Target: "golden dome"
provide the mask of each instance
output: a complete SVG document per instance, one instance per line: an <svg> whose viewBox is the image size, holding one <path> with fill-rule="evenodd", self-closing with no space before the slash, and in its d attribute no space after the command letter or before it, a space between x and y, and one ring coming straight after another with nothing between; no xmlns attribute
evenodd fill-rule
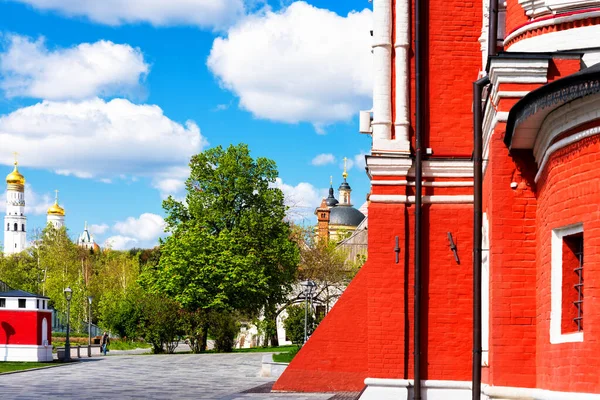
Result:
<svg viewBox="0 0 600 400"><path fill-rule="evenodd" d="M47 212L48 215L52 215L65 216L65 210L61 207L59 206L58 201L58 189L54 192L56 193L55 204L50 207Z"/></svg>
<svg viewBox="0 0 600 400"><path fill-rule="evenodd" d="M49 208L47 212L48 215L57 215L64 216L65 214L65 210L61 207L59 206L57 202Z"/></svg>
<svg viewBox="0 0 600 400"><path fill-rule="evenodd" d="M17 162L15 162L14 165L14 171L7 175L6 179L6 183L10 185L19 185L23 186L25 183L25 179L23 175L19 172L17 166Z"/></svg>

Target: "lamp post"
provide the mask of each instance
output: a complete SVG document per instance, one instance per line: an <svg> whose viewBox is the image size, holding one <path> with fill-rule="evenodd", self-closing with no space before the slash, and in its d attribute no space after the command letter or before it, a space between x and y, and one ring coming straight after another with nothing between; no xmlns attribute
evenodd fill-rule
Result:
<svg viewBox="0 0 600 400"><path fill-rule="evenodd" d="M307 280L305 281L300 282L300 285L304 287L303 288L305 296L305 310L304 333L304 343L306 343L307 339L307 332L308 304L308 299L310 295L312 301L312 293L316 285L314 281L308 280Z"/></svg>
<svg viewBox="0 0 600 400"><path fill-rule="evenodd" d="M72 290L69 286L63 290L65 291L64 292L65 298L67 302L67 318L66 335L65 350L65 354L64 361L70 361L70 336L69 338L70 330L70 303L72 296Z"/></svg>
<svg viewBox="0 0 600 400"><path fill-rule="evenodd" d="M93 296L88 296L89 309L88 316L88 357L91 357L91 338L92 310L92 306Z"/></svg>

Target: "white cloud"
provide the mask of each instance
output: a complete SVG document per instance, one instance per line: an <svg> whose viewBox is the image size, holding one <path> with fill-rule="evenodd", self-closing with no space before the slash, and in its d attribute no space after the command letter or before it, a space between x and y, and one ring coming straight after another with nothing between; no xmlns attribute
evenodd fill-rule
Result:
<svg viewBox="0 0 600 400"><path fill-rule="evenodd" d="M273 186L281 189L284 195L286 205L290 207L288 211L288 217L296 220L313 216L314 211L320 204L323 197L326 197L327 189L318 189L311 184L306 182L301 182L295 186L284 183L281 178L277 178L275 183Z"/></svg>
<svg viewBox="0 0 600 400"><path fill-rule="evenodd" d="M370 107L372 95L372 66L370 29L372 16L372 11L353 12L344 17L327 10L317 8L299 0L279 12L268 11L247 17L229 30L226 38L216 38L207 62L208 67L218 78L223 86L240 97L240 106L260 118L291 123L303 121L313 123L319 132L328 124L348 119L362 108Z"/></svg>
<svg viewBox="0 0 600 400"><path fill-rule="evenodd" d="M156 241L160 236L164 234L165 222L161 216L150 213L143 213L139 218L129 217L125 221L117 222L112 229L125 237L127 237L142 241Z"/></svg>
<svg viewBox="0 0 600 400"><path fill-rule="evenodd" d="M93 224L88 227L89 232L93 235L101 235L105 233L109 228L110 227L106 224Z"/></svg>
<svg viewBox="0 0 600 400"><path fill-rule="evenodd" d="M366 153L362 152L354 156L353 160L353 164L357 169L364 170L366 166L366 162L365 157Z"/></svg>
<svg viewBox="0 0 600 400"><path fill-rule="evenodd" d="M57 102L45 101L0 117L0 143L7 143L11 146L0 146L0 163L11 164L13 150L19 152L22 165L28 167L47 168L64 175L72 175L82 178L110 179L125 176L132 179L136 177L149 177L153 179L153 185L163 191L182 187L169 179L184 180L187 176L187 165L191 156L203 150L208 145L195 122L189 121L182 125L165 116L161 108L155 105L137 105L123 99L114 99L108 102L100 99L93 99L80 102Z"/></svg>
<svg viewBox="0 0 600 400"><path fill-rule="evenodd" d="M321 166L334 163L336 158L332 155L334 154L327 153L329 154L320 154L313 158L311 162L312 165L317 166Z"/></svg>
<svg viewBox="0 0 600 400"><path fill-rule="evenodd" d="M220 29L228 26L234 21L244 14L244 0L12 0L30 5L38 9L57 11L67 16L86 17L95 22L114 26L129 23L149 23L156 26L185 25L190 25L208 28Z"/></svg>
<svg viewBox="0 0 600 400"><path fill-rule="evenodd" d="M29 215L42 215L46 214L48 209L54 202L54 197L47 193L45 194L40 194L34 191L30 184L26 183L25 186L25 195L26 213ZM6 193L4 190L0 195L0 212L4 213L6 210ZM61 202L61 206L65 206Z"/></svg>
<svg viewBox="0 0 600 400"><path fill-rule="evenodd" d="M34 41L26 37L14 35L8 37L8 44L6 50L0 54L0 72L2 76L0 87L8 97L30 97L51 100L78 99L90 98L99 95L107 96L118 95L134 96L142 92L141 83L149 71L149 65L145 62L141 50L127 45L115 44L109 41L100 41L93 43L83 43L71 48L50 50L46 47L43 38Z"/></svg>
<svg viewBox="0 0 600 400"><path fill-rule="evenodd" d="M106 239L102 247L105 248L109 248L113 250L124 250L132 248L137 246L138 242L135 238L118 235L110 237Z"/></svg>

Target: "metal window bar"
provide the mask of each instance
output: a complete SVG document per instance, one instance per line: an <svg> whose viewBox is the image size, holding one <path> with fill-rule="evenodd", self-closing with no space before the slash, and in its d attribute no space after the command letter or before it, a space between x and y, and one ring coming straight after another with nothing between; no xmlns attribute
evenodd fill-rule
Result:
<svg viewBox="0 0 600 400"><path fill-rule="evenodd" d="M578 283L574 285L574 286L577 291L577 300L573 302L573 303L577 309L577 317L573 319L577 326L577 331L579 332L583 331L583 238L581 238L577 244L578 246L578 250L575 254L579 261L579 266L573 270L578 276Z"/></svg>

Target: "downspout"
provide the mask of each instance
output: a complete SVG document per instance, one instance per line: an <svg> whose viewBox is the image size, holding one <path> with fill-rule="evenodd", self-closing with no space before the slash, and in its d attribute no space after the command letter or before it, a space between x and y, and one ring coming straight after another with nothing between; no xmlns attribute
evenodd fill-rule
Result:
<svg viewBox="0 0 600 400"><path fill-rule="evenodd" d="M482 317L481 313L482 305L481 277L482 259L482 200L483 172L482 163L483 143L482 124L483 120L482 103L482 92L484 87L490 83L490 79L486 76L481 78L473 83L473 102L474 146L473 158L474 172L474 214L473 237L473 353L472 376L472 400L480 400L481 396L481 371L482 349Z"/></svg>
<svg viewBox="0 0 600 400"><path fill-rule="evenodd" d="M488 37L488 52L487 50L488 57L497 55L497 42L498 20L498 0L490 0L489 11Z"/></svg>
<svg viewBox="0 0 600 400"><path fill-rule="evenodd" d="M414 400L421 400L421 284L421 254L422 198L422 158L423 136L425 129L424 116L426 95L425 90L425 76L424 63L428 61L425 56L426 34L423 30L427 27L426 10L427 0L415 0L415 67L416 111L415 138L415 241L414 278L415 282L414 291Z"/></svg>

